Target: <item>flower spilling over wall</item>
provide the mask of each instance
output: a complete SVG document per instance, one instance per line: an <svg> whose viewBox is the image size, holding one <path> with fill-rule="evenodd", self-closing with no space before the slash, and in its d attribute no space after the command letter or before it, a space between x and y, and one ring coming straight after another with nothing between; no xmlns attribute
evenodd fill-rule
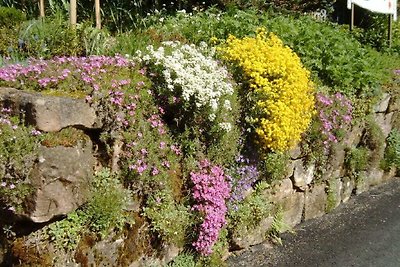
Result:
<svg viewBox="0 0 400 267"><path fill-rule="evenodd" d="M227 209L225 202L230 196L230 186L226 179L223 169L221 167L213 165L207 160L202 160L199 165L200 169L198 172L191 172L191 179L194 185L193 190L193 197L196 202L192 209L199 211L203 216L203 221L199 228L198 240L192 244L197 251L203 255L210 255L212 252L212 248L218 238L220 230L226 223L225 216Z"/></svg>
<svg viewBox="0 0 400 267"><path fill-rule="evenodd" d="M324 150L325 153L328 153L332 144L339 142L341 138L341 134L345 129L345 127L349 126L352 120L352 112L353 108L350 100L349 100L339 92L333 95L326 95L322 93L318 93L316 97L316 104L318 112L318 121L320 125L319 129L321 133Z"/></svg>
<svg viewBox="0 0 400 267"><path fill-rule="evenodd" d="M298 56L288 47L284 46L281 40L272 33L267 35L264 29L260 29L256 37L246 37L241 40L231 35L224 46L220 47L224 59L231 62L240 68L249 83L250 91L244 93L252 105L249 109L250 115L249 123L254 127L262 150L284 151L294 146L301 139L301 134L307 130L312 118L314 106L314 88L309 76L309 72L303 67Z"/></svg>
<svg viewBox="0 0 400 267"><path fill-rule="evenodd" d="M192 45L182 44L178 42L163 42L161 46L156 49L152 46L147 47L147 51L143 52L138 52L138 56L145 65L151 69L161 80L157 87L158 94L164 101L166 106L174 107L174 112L184 112L197 113L198 115L192 123L199 124L205 124L209 123L218 125L220 130L227 132L231 131L233 120L229 114L232 109L232 98L234 94L234 89L229 79L228 71L213 59L214 52L204 44L199 47Z"/></svg>

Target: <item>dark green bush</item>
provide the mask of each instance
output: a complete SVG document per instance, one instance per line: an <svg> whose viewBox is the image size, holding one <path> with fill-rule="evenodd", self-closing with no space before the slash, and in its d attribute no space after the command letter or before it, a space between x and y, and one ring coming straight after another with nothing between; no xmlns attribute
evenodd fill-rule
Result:
<svg viewBox="0 0 400 267"><path fill-rule="evenodd" d="M355 39L348 30L335 24L318 22L310 16L298 15L286 15L269 12L262 13L254 9L242 10L230 10L226 12L222 12L215 9L211 9L192 15L182 12L176 16L167 17L162 23L155 24L152 28L165 36L180 35L190 41L196 43L203 41L210 42L211 39L223 41L231 34L240 37L253 34L256 28L263 26L275 33L300 56L304 65L314 73L314 77L330 87L335 92L339 91L347 96L368 97L377 94L379 87L390 75L389 69L393 63L393 59L364 46Z"/></svg>
<svg viewBox="0 0 400 267"><path fill-rule="evenodd" d="M83 29L78 27L74 29L70 27L68 21L61 17L52 17L45 20L33 20L23 26L20 33L19 48L19 53L23 56L28 57L43 58L47 59L56 56L79 56L85 54L84 43L82 40Z"/></svg>
<svg viewBox="0 0 400 267"><path fill-rule="evenodd" d="M0 27L14 27L20 24L24 21L26 20L26 15L21 11L15 8L11 8L5 7L0 6Z"/></svg>

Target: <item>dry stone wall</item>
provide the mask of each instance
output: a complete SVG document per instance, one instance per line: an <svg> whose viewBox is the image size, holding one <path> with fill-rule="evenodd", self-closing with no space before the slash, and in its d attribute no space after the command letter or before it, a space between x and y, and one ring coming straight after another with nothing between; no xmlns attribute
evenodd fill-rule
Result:
<svg viewBox="0 0 400 267"><path fill-rule="evenodd" d="M0 88L0 105L10 107L15 115L24 113L26 122L45 132L56 132L69 127L81 129L88 137L71 147L58 146L54 147L41 146L38 161L32 171L32 183L34 191L29 200L29 207L26 212L13 214L3 213L1 220L16 223L22 221L31 223L32 230L48 223L75 210L87 201L93 172L101 162L95 138L91 135L92 131L101 131L101 121L96 115L96 111L82 100L64 97L46 96L36 93L24 92L10 88ZM273 203L281 210L283 223L289 227L293 227L303 221L321 216L345 202L354 194L362 193L370 187L386 181L396 174L395 168L385 172L376 164L370 166L359 174L364 179L356 179L350 175L345 165L346 149L358 146L365 134L365 126L360 124L352 127L343 145L336 146L323 172L319 171L315 164L307 162L299 146L290 152L290 158L287 168L287 175L284 179L274 182L272 187L265 190L265 200ZM125 239L109 237L97 243L89 240L85 245L80 245L80 250L74 255L59 256L59 267L72 259L79 262L67 266L103 266L107 265L118 266L143 266L145 258L138 256L130 260L128 250L134 250L150 240L137 240L128 234ZM393 127L399 128L400 117L400 100L386 93L374 109L373 119L382 131L385 139ZM268 231L273 223L273 217L267 217L254 229L244 236L233 238L231 250L242 249L263 242ZM182 250L173 246L166 246L158 255L159 263L168 262ZM35 242L35 235L30 234L22 238L24 245L18 243L28 253ZM8 249L3 239L0 246L0 262L10 260ZM149 228L146 222L139 222L132 231L147 233ZM373 151L379 159L383 157L382 147L379 151ZM14 250L19 247L14 243Z"/></svg>

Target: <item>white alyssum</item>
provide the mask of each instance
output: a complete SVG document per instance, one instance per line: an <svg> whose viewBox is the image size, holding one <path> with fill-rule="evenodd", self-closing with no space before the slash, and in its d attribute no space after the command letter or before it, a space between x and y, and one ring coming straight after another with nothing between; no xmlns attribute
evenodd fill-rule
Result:
<svg viewBox="0 0 400 267"><path fill-rule="evenodd" d="M222 98L234 94L234 89L232 84L229 79L228 71L213 58L215 51L211 49L204 43L199 46L183 44L176 42L168 41L170 42L163 42L162 46L156 49L152 46L148 46L144 53L139 52L137 56L143 62L148 65L153 64L156 66L162 66L162 71L158 74L162 75L166 83L166 88L173 94L178 92L182 95L175 95L187 103L194 98L194 105L198 108L202 108L206 107L210 108L210 112L208 116L209 121L214 121L217 112L223 109L227 112L232 111L230 101ZM226 131L230 131L231 127L230 122L224 122L219 124L221 128Z"/></svg>

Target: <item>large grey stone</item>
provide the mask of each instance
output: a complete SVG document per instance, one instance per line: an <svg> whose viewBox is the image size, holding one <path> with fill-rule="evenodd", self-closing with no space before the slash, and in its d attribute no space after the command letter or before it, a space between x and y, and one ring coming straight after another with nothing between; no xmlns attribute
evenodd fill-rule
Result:
<svg viewBox="0 0 400 267"><path fill-rule="evenodd" d="M355 182L348 177L343 177L342 180L341 200L343 203L347 202L350 198L352 194L353 190L355 186Z"/></svg>
<svg viewBox="0 0 400 267"><path fill-rule="evenodd" d="M309 166L304 166L304 163L302 159L298 159L298 160L293 161L294 168L294 172L292 177L294 186L300 189L301 190L305 190L309 184L313 181L314 175L315 165L313 164L307 165Z"/></svg>
<svg viewBox="0 0 400 267"><path fill-rule="evenodd" d="M391 99L391 95L387 93L384 93L381 98L381 99L373 108L374 112L379 113L383 113L387 111L389 104L389 103Z"/></svg>
<svg viewBox="0 0 400 267"><path fill-rule="evenodd" d="M27 123L34 125L39 130L47 132L55 132L69 126L78 126L88 128L96 128L100 126L94 109L87 104L84 99L74 99L66 97L62 97L48 96L37 93L26 92L10 88L0 88L0 103L8 107L12 108L14 114L17 114L21 112L25 112Z"/></svg>
<svg viewBox="0 0 400 267"><path fill-rule="evenodd" d="M68 214L87 201L91 183L91 179L95 160L91 152L91 145L90 142L84 147L63 147L59 146L53 148L41 147L39 151L39 162L32 172L32 183L34 190L34 195L29 201L30 205L30 209L27 215L32 221L40 223L49 221L56 216Z"/></svg>
<svg viewBox="0 0 400 267"><path fill-rule="evenodd" d="M367 182L369 186L373 186L381 184L383 181L384 172L382 169L374 168L367 172L366 178L366 182Z"/></svg>
<svg viewBox="0 0 400 267"><path fill-rule="evenodd" d="M305 200L305 196L303 192L297 192L289 195L277 201L277 203L282 209L283 220L283 224L289 228L293 228L293 227L301 222L302 218Z"/></svg>
<svg viewBox="0 0 400 267"><path fill-rule="evenodd" d="M305 193L305 199L304 216L304 220L308 220L314 218L319 217L325 214L325 209L327 200L327 196L325 192L325 184L319 184L321 185L316 185Z"/></svg>
<svg viewBox="0 0 400 267"><path fill-rule="evenodd" d="M378 125L382 130L385 139L387 137L392 129L392 123L391 125L393 114L393 112L390 113L385 114L383 113L377 113L374 115L375 119L375 120Z"/></svg>
<svg viewBox="0 0 400 267"><path fill-rule="evenodd" d="M387 112L396 112L400 110L400 95L397 94L397 95L392 96L390 99L388 107Z"/></svg>
<svg viewBox="0 0 400 267"><path fill-rule="evenodd" d="M266 238L266 234L270 229L274 219L270 216L261 220L261 222L253 229L245 233L240 233L240 235L234 235L232 238L232 245L235 250L248 248L249 247L258 244L262 243Z"/></svg>
<svg viewBox="0 0 400 267"><path fill-rule="evenodd" d="M358 123L358 124L353 125L350 130L346 135L344 141L345 145L348 147L355 147L359 144L364 130L364 126L362 124Z"/></svg>

